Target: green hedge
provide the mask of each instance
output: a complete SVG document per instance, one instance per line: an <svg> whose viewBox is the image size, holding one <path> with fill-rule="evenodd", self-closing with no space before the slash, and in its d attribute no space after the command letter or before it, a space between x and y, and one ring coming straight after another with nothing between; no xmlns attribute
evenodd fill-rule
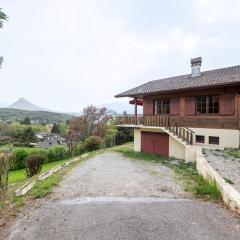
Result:
<svg viewBox="0 0 240 240"><path fill-rule="evenodd" d="M14 157L14 162L11 169L12 170L24 169L25 167L26 158L32 155L39 155L43 157L45 163L61 160L69 158L69 157L66 146L56 146L56 147L48 149L29 148L19 147L15 148L12 150ZM97 150L102 148L106 145L104 143L103 145L103 140L101 137L93 136L89 136L91 137L85 139L83 142L79 142L75 147L74 149L73 156L71 157L76 156L82 154L82 153ZM1 148L0 151L1 153L1 150L5 148Z"/></svg>
<svg viewBox="0 0 240 240"><path fill-rule="evenodd" d="M55 147L50 149L43 149L23 148L17 148L13 150L14 157L15 159L12 167L11 170L16 170L25 168L25 162L27 157L31 155L37 154L42 156L44 160L44 163L53 162L53 161L62 160L68 158L66 147L60 146Z"/></svg>

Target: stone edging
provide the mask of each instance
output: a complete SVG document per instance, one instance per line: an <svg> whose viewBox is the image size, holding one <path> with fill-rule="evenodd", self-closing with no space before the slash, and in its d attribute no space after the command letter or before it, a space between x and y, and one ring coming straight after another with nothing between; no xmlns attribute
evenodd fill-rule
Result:
<svg viewBox="0 0 240 240"><path fill-rule="evenodd" d="M15 191L15 195L18 197L25 195L28 191L32 189L36 182L35 180L31 181L30 181L25 184L21 187Z"/></svg>
<svg viewBox="0 0 240 240"><path fill-rule="evenodd" d="M196 156L196 166L199 174L203 176L203 178L209 181L215 181L222 195L223 200L227 206L228 205L232 210L236 210L239 214L240 212L240 193L231 185L224 180L224 178L219 175L215 169L209 164L207 160L203 155L201 150L198 150Z"/></svg>
<svg viewBox="0 0 240 240"><path fill-rule="evenodd" d="M63 167L65 167L75 162L81 160L79 159L84 158L88 156L88 154L84 154L79 157L73 159L66 162L62 165L56 167L46 172L45 172L37 177L37 180L28 181L28 182L21 187L19 188L15 191L15 195L18 197L25 195L27 192L31 190L36 183L38 181L42 181L46 179L56 172L60 170Z"/></svg>

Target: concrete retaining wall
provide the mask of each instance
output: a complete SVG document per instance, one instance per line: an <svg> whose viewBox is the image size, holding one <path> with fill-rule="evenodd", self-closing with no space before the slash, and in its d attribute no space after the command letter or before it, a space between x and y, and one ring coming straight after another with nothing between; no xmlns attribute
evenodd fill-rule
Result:
<svg viewBox="0 0 240 240"><path fill-rule="evenodd" d="M237 212L240 213L240 194L237 190L233 188L233 186L226 182L212 167L208 162L206 158L203 156L202 151L198 150L197 153L196 160L196 164L198 172L201 175L207 180L212 182L215 181L222 195L223 201L233 210L239 211Z"/></svg>

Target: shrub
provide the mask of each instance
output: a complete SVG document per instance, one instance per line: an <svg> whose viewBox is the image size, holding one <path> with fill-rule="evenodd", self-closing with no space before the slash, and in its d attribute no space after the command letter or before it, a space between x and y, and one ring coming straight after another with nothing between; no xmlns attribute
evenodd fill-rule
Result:
<svg viewBox="0 0 240 240"><path fill-rule="evenodd" d="M85 151L89 152L100 149L102 146L102 138L97 136L91 136L85 139L83 144L84 148Z"/></svg>
<svg viewBox="0 0 240 240"><path fill-rule="evenodd" d="M115 138L115 144L117 145L121 145L126 143L131 142L134 140L133 134L133 130L132 129L124 128L120 127L122 128L118 128L118 130L117 134Z"/></svg>
<svg viewBox="0 0 240 240"><path fill-rule="evenodd" d="M11 170L16 170L20 169L25 168L25 162L28 155L29 155L26 149L20 148L21 149L17 149L13 151L14 158L14 162L12 166Z"/></svg>
<svg viewBox="0 0 240 240"><path fill-rule="evenodd" d="M68 158L66 147L62 146L58 146L50 149L46 149L28 148L18 148L13 151L13 152L15 159L13 164L11 170L16 170L25 168L25 165L27 157L34 154L41 155L44 159L44 163L53 162L53 161L62 160Z"/></svg>
<svg viewBox="0 0 240 240"><path fill-rule="evenodd" d="M29 155L26 159L26 173L28 177L32 177L32 176L36 175L41 172L42 166L44 161L44 157L42 155L38 154L32 154L34 155Z"/></svg>
<svg viewBox="0 0 240 240"><path fill-rule="evenodd" d="M10 153L9 152L5 152L0 154L0 201L4 200L3 199L8 186L8 175L9 171L10 171L14 156Z"/></svg>
<svg viewBox="0 0 240 240"><path fill-rule="evenodd" d="M85 152L86 152L84 144L81 142L77 144L76 144L74 148L74 155L79 155L84 153Z"/></svg>
<svg viewBox="0 0 240 240"><path fill-rule="evenodd" d="M47 158L48 158L47 162L51 162L53 161L66 159L68 157L66 147L60 146L59 146L46 150L47 152Z"/></svg>
<svg viewBox="0 0 240 240"><path fill-rule="evenodd" d="M107 148L113 147L115 144L115 136L108 135L104 137L104 146Z"/></svg>

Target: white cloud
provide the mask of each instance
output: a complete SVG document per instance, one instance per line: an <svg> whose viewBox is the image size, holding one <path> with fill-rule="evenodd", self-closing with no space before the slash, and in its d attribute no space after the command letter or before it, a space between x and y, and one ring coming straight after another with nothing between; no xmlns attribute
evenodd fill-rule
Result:
<svg viewBox="0 0 240 240"><path fill-rule="evenodd" d="M235 21L240 19L240 1L238 0L197 0L195 1L194 1L196 9L198 10L200 19L204 22L211 24L218 22L227 21Z"/></svg>
<svg viewBox="0 0 240 240"><path fill-rule="evenodd" d="M10 19L3 31L0 31L1 37L0 53L5 56L5 66L0 72L0 78L4 79L0 101L10 102L20 96L25 97L47 108L68 111L77 111L81 107L91 103L96 104L114 101L113 95L147 81L156 78L186 73L190 71L189 64L190 57L206 56L205 62L211 57L211 51L220 52L225 58L226 52L230 52L234 43L232 39L237 42L239 37L229 24L233 18L234 14L225 21L223 17L229 9L237 14L233 7L226 5L226 1L220 0L215 14L214 1L207 0L189 1L189 10L179 18L169 13L164 17L160 14L155 16L154 22L145 23L143 19L148 19L152 18L143 9L140 15L134 15L139 4L138 0L133 1L91 0L87 1L81 0L44 0L36 2L28 0L21 0L9 1L5 0L3 6L8 12ZM227 24L223 33L221 24ZM151 0L151 6L155 7L155 1ZM238 56L236 47L232 52ZM169 5L165 1L161 6L164 10L164 4ZM214 62L223 61L218 57ZM205 20L209 15L213 19ZM131 17L126 16L127 11ZM239 21L235 20L236 26ZM148 29L153 29L152 33Z"/></svg>

